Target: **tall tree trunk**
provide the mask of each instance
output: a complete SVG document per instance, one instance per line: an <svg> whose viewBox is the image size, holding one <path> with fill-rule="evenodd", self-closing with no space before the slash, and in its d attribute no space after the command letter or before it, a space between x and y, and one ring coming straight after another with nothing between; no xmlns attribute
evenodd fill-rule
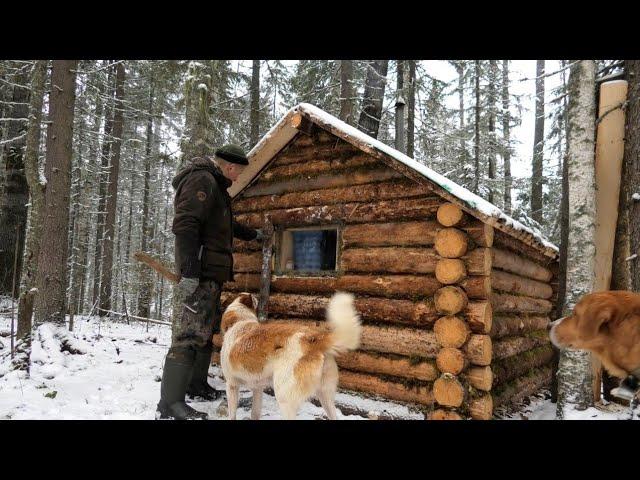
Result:
<svg viewBox="0 0 640 480"><path fill-rule="evenodd" d="M631 192L637 193L640 189L640 136L638 132L638 127L640 119L640 60L625 60L625 67L628 84L628 92L627 97L628 105L626 111L624 164L628 169L628 175ZM639 254L630 263L631 288L636 292L640 291L640 202L634 199L630 202L629 211L629 224L630 254Z"/></svg>
<svg viewBox="0 0 640 480"><path fill-rule="evenodd" d="M85 280L87 273L88 247L90 228L90 216L89 212L81 212L78 225L77 252L76 277L74 281L74 291L73 293L75 304L72 306L74 313L83 313L83 307ZM90 187L90 179L88 174L85 174L82 189L82 200L81 205L89 205L90 199L89 193Z"/></svg>
<svg viewBox="0 0 640 480"><path fill-rule="evenodd" d="M358 123L358 129L374 138L378 137L379 126L381 118L388 65L388 60L372 60L368 64L363 101L363 106Z"/></svg>
<svg viewBox="0 0 640 480"><path fill-rule="evenodd" d="M494 196L496 173L496 137L495 133L496 111L496 94L497 72L497 60L490 60L490 68L488 96L489 96L489 123L488 127L489 137L489 146L488 151L489 155L489 170L488 174L489 180L489 187L488 200L490 203L494 203Z"/></svg>
<svg viewBox="0 0 640 480"><path fill-rule="evenodd" d="M44 211L44 204L45 186L40 180L38 156L39 151L43 101L47 72L47 61L39 60L34 63L31 81L31 93L29 109L29 119L26 136L24 157L25 175L28 183L30 196L30 203L25 243L24 267L22 271L20 300L18 314L17 339L24 342L23 348L26 352L30 351L33 307L33 295L28 293L35 285ZM28 370L29 364L28 357L23 361L15 362L16 367L23 370Z"/></svg>
<svg viewBox="0 0 640 480"><path fill-rule="evenodd" d="M592 291L595 278L595 202L595 177L594 154L595 124L595 62L591 60L583 60L574 65L571 69L569 80L568 131L568 187L569 229L566 302L564 314L568 314L582 296ZM593 405L591 356L588 352L576 350L563 350L560 355L557 377L558 389L557 418L563 418L571 408L583 410Z"/></svg>
<svg viewBox="0 0 640 480"><path fill-rule="evenodd" d="M620 190L618 208L618 215L615 236L615 241L612 264L611 290L632 290L639 291L632 284L631 276L632 266L636 266L636 272L640 272L637 266L640 261L640 255L631 259L630 216L632 209L636 207L636 215L640 214L640 203L633 200L632 196L640 182L640 163L637 159L640 154L640 137L637 127L638 123L630 123L629 116L634 114L637 122L640 117L640 61L632 60L625 60L625 67L626 79L628 83L627 104L625 111L625 145L622 165ZM638 253L640 238L636 235L633 253ZM634 179L634 159L636 159L636 173ZM636 224L640 217L636 216Z"/></svg>
<svg viewBox="0 0 640 480"><path fill-rule="evenodd" d="M416 78L416 60L407 60L408 67L407 94L407 155L413 159L414 154L414 143L415 121L415 100Z"/></svg>
<svg viewBox="0 0 640 480"><path fill-rule="evenodd" d="M504 209L507 214L511 213L511 187L512 183L511 170L510 121L509 81L509 60L503 60L502 71L502 103L503 115L502 119L503 139L504 187Z"/></svg>
<svg viewBox="0 0 640 480"><path fill-rule="evenodd" d="M108 97L105 104L104 113L105 118L104 127L104 134L102 143L100 164L97 165L98 171L98 181L99 187L97 213L96 216L96 235L94 255L93 270L94 279L93 286L92 305L96 305L96 303L99 299L102 263L103 257L103 244L104 236L106 196L107 182L104 178L109 166L109 159L112 141L113 117L112 101L114 92L112 86L113 69L110 67L107 83L107 87Z"/></svg>
<svg viewBox="0 0 640 480"><path fill-rule="evenodd" d="M170 203L170 199L169 190L167 190L165 194L163 209L164 211L164 215L161 239L161 258L165 259L166 252L167 238L166 234L168 226L168 211ZM163 304L164 296L164 277L160 276L160 285L159 289L160 293L159 297L158 316L159 319L162 319Z"/></svg>
<svg viewBox="0 0 640 480"><path fill-rule="evenodd" d="M82 183L82 173L81 169L82 159L81 146L78 147L78 165L76 169L77 173L74 181L72 176L72 191L71 200L72 204L70 216L69 235L69 250L70 254L69 265L69 293L68 312L73 315L77 314L76 308L78 295L77 286L78 273L79 267L78 263L77 247L79 235L80 208L80 203ZM80 142L82 145L82 138Z"/></svg>
<svg viewBox="0 0 640 480"><path fill-rule="evenodd" d="M87 172L83 171L83 152L85 141L86 124L84 115L80 114L76 118L74 129L77 133L77 140L78 144L71 165L75 160L75 169L72 165L71 206L69 229L69 256L68 269L69 273L68 284L68 311L72 319L77 313L78 288L80 267L78 246L81 236L81 226L85 210L83 201ZM87 110L86 96L81 94L76 107L81 112ZM73 325L70 319L69 329L72 330Z"/></svg>
<svg viewBox="0 0 640 480"><path fill-rule="evenodd" d="M129 188L128 202L129 206L126 237L125 244L125 256L121 261L126 265L129 263L132 240L132 230L134 219L133 210L135 191L134 187L136 180L135 176L132 171ZM145 296L144 288L145 282L144 274L148 272L139 271L139 280L135 292L137 297L141 297ZM148 226L144 227L145 220L143 217L143 228L141 234L141 242L146 244L147 240L144 238L151 233L147 233L144 232L145 227L148 231ZM129 289L130 286L126 276L122 283L127 293L132 293ZM134 153L133 160L133 165L137 164L136 158L138 154ZM146 215L148 215L148 205L147 207L147 211ZM140 302L136 301L139 306ZM146 222L148 225L148 218ZM147 299L147 304L149 303Z"/></svg>
<svg viewBox="0 0 640 480"><path fill-rule="evenodd" d="M474 151L474 180L472 189L473 193L478 194L479 192L480 164L479 160L480 140L480 63L479 59L474 61L475 67L475 101L476 99L475 108L475 123L474 128L475 128Z"/></svg>
<svg viewBox="0 0 640 480"><path fill-rule="evenodd" d="M339 118L350 125L353 125L354 98L353 79L353 60L340 60L340 79L341 83L340 100L340 111Z"/></svg>
<svg viewBox="0 0 640 480"><path fill-rule="evenodd" d="M16 119L26 119L29 113L29 77L27 69L23 67L23 72L17 75L14 81L13 94L11 98L10 118L14 120L8 122L6 134L8 139L17 139L3 145L3 154L5 165L4 187L0 197L0 264L0 293L10 294L14 298L18 296L19 286L16 282L14 291L13 281L14 275L20 280L22 265L22 257L27 219L27 207L29 191L24 169L25 134L27 129L27 121ZM14 273L14 263L16 248L17 243L18 259Z"/></svg>
<svg viewBox="0 0 640 480"><path fill-rule="evenodd" d="M566 297L567 261L569 234L569 178L567 145L568 137L568 130L567 113L568 109L567 100L567 86L564 70L561 74L565 95L563 99L563 118L562 127L564 131L564 148L560 149L564 152L561 158L561 169L562 187L560 211L560 242L559 261L558 284L558 292L555 310L559 319L565 307ZM554 347L553 350L552 367L554 373L552 378L551 393L551 402L556 403L558 399L558 390L557 373L559 364L560 350ZM564 61L561 61L561 67L565 68Z"/></svg>
<svg viewBox="0 0 640 480"><path fill-rule="evenodd" d="M640 60L625 60L625 72L628 85L626 114L625 121L625 149L622 165L620 190L618 208L618 214L612 263L611 290L638 290L633 288L631 278L632 265L637 266L638 257L631 258L631 246L629 216L632 208L637 202L633 201L634 186L640 185L638 177L632 178L633 164L636 158L636 176L640 165L637 159L640 154L640 136L637 127L640 121ZM610 375L604 368L602 372L603 396L606 400L623 404L627 404L617 397L611 396L611 390L617 387L620 380ZM634 252L638 251L640 241L636 235L635 240L636 244ZM634 115L636 120L630 120L629 115Z"/></svg>
<svg viewBox="0 0 640 480"><path fill-rule="evenodd" d="M212 137L211 118L209 107L211 99L213 84L210 66L198 61L190 61L188 68L188 80L185 86L185 100L186 104L184 133L180 143L182 154L180 167L193 158L210 155L214 148L214 141Z"/></svg>
<svg viewBox="0 0 640 480"><path fill-rule="evenodd" d="M260 122L259 102L260 98L260 60L253 60L252 67L252 74L250 94L251 100L251 107L250 120L251 128L250 137L251 147L255 146L258 142L260 138L260 134L259 130Z"/></svg>
<svg viewBox="0 0 640 480"><path fill-rule="evenodd" d="M125 294L128 283L126 278L125 265L122 264L127 261L122 258L123 230L122 226L123 220L123 207L122 203L118 206L118 211L116 215L117 221L116 248L115 260L114 264L116 267L113 276L112 285L116 287L112 291L112 297L114 300L113 304L115 304L114 310L119 311L121 305L120 300L120 296ZM131 211L133 202L129 200L130 211ZM131 216L129 216L129 228L131 228ZM127 239L127 247L130 240L130 233ZM121 286L120 291L118 291L118 286Z"/></svg>
<svg viewBox="0 0 640 480"><path fill-rule="evenodd" d="M533 149L532 172L531 209L531 217L539 223L542 223L543 203L542 197L543 185L543 162L544 140L544 105L545 83L543 75L545 71L545 60L538 60L536 70L536 81L535 85L536 91L535 116L534 146Z"/></svg>
<svg viewBox="0 0 640 480"><path fill-rule="evenodd" d="M559 313L558 318L560 318L565 310L567 278L567 262L569 239L569 187L568 154L565 154L562 163L562 190L560 210L560 239L561 237L559 256L558 289L558 294L556 304L555 311ZM551 392L553 404L557 402L558 392L557 371L559 366L560 350L554 347L553 364L554 375L552 381Z"/></svg>
<svg viewBox="0 0 640 480"><path fill-rule="evenodd" d="M404 77L405 73L404 66L405 61L399 60L397 62L397 88L396 95L397 95L395 107L396 107L395 114L395 149L405 154L405 106Z"/></svg>
<svg viewBox="0 0 640 480"><path fill-rule="evenodd" d="M38 260L37 281L38 292L35 302L35 320L36 326L48 321L64 327L67 276L68 240L67 232L69 217L72 145L77 60L54 60L51 76L51 85L49 107L49 124L47 130L45 176L47 180L44 206L46 213L43 220L42 237L48 240L41 244Z"/></svg>
<svg viewBox="0 0 640 480"><path fill-rule="evenodd" d="M118 182L120 163L120 154L123 130L123 107L125 72L123 63L118 63L116 67L116 81L114 110L113 133L114 140L111 151L111 160L109 170L106 209L106 217L103 246L103 263L101 279L100 308L100 316L106 315L104 310L111 310L112 278L114 230L118 188Z"/></svg>
<svg viewBox="0 0 640 480"><path fill-rule="evenodd" d="M149 114L146 127L146 136L145 159L144 163L145 173L143 201L143 211L142 228L141 251L147 252L151 238L151 232L149 214L150 192L151 159L152 157L151 151L153 142L153 118L154 88L152 83L149 92L149 99L148 108ZM141 267L139 270L139 282L140 286L137 303L138 307L137 311L139 316L148 318L150 313L150 305L152 285L151 275L149 269ZM127 249L127 260L129 257L129 252Z"/></svg>
<svg viewBox="0 0 640 480"><path fill-rule="evenodd" d="M458 114L459 120L460 142L459 165L461 176L465 170L467 158L465 133L464 102L464 64L461 62L456 62L455 66L458 77L458 93L459 107Z"/></svg>

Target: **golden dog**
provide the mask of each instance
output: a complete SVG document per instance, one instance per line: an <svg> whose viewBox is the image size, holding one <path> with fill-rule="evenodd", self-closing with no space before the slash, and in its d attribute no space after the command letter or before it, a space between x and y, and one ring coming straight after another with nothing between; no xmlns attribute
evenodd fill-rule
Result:
<svg viewBox="0 0 640 480"><path fill-rule="evenodd" d="M577 303L571 315L560 319L550 324L550 338L553 344L559 348L568 348L588 350L598 358L609 373L619 378L624 378L630 375L638 376L640 372L640 294L627 291L607 291L587 294Z"/></svg>
<svg viewBox="0 0 640 480"><path fill-rule="evenodd" d="M326 326L317 327L313 325L306 326L286 321L274 321L259 323L256 316L257 298L249 293L241 293L226 310L222 318L221 329L224 336L221 354L221 364L226 383L229 419L236 419L239 385L247 386L253 393L251 419L256 420L260 418L263 388L272 384L283 418L294 419L301 404L315 393L330 420L336 419L334 399L338 382L338 369L334 357L341 352L357 349L360 343L361 329L360 319L354 307L353 296L345 293L336 293L331 299L327 308L327 319Z"/></svg>

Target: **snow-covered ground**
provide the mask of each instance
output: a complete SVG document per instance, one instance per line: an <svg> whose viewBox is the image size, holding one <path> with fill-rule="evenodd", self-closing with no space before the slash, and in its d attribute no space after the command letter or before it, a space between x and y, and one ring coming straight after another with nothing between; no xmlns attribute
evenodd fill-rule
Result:
<svg viewBox="0 0 640 480"><path fill-rule="evenodd" d="M154 419L159 395L163 361L169 346L171 332L169 327L162 325L149 325L148 333L145 323L133 322L129 324L106 320L100 321L99 317L76 317L74 331L71 337L74 347L86 351L85 355L62 352L58 355L47 350L47 344L51 339L45 337L42 342L34 340L30 378L26 378L23 372L9 371L7 360L0 362L0 419ZM409 419L423 419L424 415L399 404L365 398L349 394L337 393L338 419L361 420L376 416ZM226 400L222 399L214 402L197 402L189 403L196 409L207 412L211 419L226 419ZM5 345L0 350L0 357L4 357L10 346L10 320L5 316L0 316L0 342ZM281 419L274 397L264 393L262 419ZM307 401L298 414L299 419L326 419L323 409ZM251 392L242 390L238 419L250 418ZM211 385L219 389L225 389L219 368L212 366L209 373Z"/></svg>
<svg viewBox="0 0 640 480"><path fill-rule="evenodd" d="M511 408L507 410L499 410L493 413L497 419L512 420L554 420L556 413L556 404L550 402L550 393L546 390L529 398L528 401L516 408ZM633 418L631 418L631 408L604 400L594 407L582 411L572 410L565 414L565 419L570 420L636 420L640 419L640 407L635 408Z"/></svg>
<svg viewBox="0 0 640 480"><path fill-rule="evenodd" d="M163 360L169 346L170 328L163 325L147 325L137 322L127 323L102 320L97 317L76 317L74 332L66 335L73 349L82 350L84 354L53 351L47 347L53 342L53 331L45 331L40 341L34 340L31 374L27 379L24 373L8 370L8 359L0 360L0 419L154 419L156 406L159 396ZM400 404L344 393L337 393L338 419L361 420L373 418L424 419L424 414ZM548 392L542 392L526 401L521 407L496 411L496 418L508 420L550 420L555 418L555 405L548 401ZM576 411L569 414L568 419L630 419L630 409L611 403L606 403L582 412ZM211 419L226 419L226 400L222 399L214 402L191 402L194 408L208 413ZM0 315L0 358L5 357L10 347L10 322L8 317ZM274 397L264 393L262 419L281 419ZM323 409L308 401L297 415L299 419L326 419ZM250 391L242 391L238 419L248 419L250 415ZM212 366L209 373L210 381L216 388L225 389L219 368ZM640 407L633 418L640 418Z"/></svg>

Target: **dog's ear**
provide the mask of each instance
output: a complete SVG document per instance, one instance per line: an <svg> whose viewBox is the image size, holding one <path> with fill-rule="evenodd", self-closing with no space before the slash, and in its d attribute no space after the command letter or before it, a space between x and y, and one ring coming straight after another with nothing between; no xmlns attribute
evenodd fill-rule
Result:
<svg viewBox="0 0 640 480"><path fill-rule="evenodd" d="M604 334L608 333L612 323L616 320L618 314L617 309L610 305L599 305L598 307L593 309L588 319L588 324L586 329L590 336L595 336L599 334Z"/></svg>
<svg viewBox="0 0 640 480"><path fill-rule="evenodd" d="M239 303L240 303L247 307L251 309L255 309L254 306L254 299L253 301L254 296L250 293L244 292L239 295L238 299Z"/></svg>

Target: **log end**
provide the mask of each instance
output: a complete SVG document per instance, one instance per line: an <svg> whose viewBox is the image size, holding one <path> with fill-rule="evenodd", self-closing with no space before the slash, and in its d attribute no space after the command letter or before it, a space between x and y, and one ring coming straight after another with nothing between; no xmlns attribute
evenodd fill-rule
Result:
<svg viewBox="0 0 640 480"><path fill-rule="evenodd" d="M434 326L434 333L439 344L444 347L459 348L466 342L470 333L468 326L461 318L454 316L445 316L437 320Z"/></svg>
<svg viewBox="0 0 640 480"><path fill-rule="evenodd" d="M470 336L469 340L465 346L464 350L472 364L482 366L486 366L490 365L492 358L492 342L489 335L474 334Z"/></svg>
<svg viewBox="0 0 640 480"><path fill-rule="evenodd" d="M466 264L468 275L483 275L487 276L491 274L493 263L493 259L492 248L475 248L463 258Z"/></svg>
<svg viewBox="0 0 640 480"><path fill-rule="evenodd" d="M468 305L468 298L464 290L456 286L449 285L437 290L434 296L434 301L437 311L449 315L454 315L462 311Z"/></svg>
<svg viewBox="0 0 640 480"><path fill-rule="evenodd" d="M444 347L438 353L436 359L436 365L441 372L456 375L463 371L466 365L466 360L462 351L458 349L450 347Z"/></svg>
<svg viewBox="0 0 640 480"><path fill-rule="evenodd" d="M443 228L436 233L434 247L436 251L441 257L448 258L458 258L463 256L467 253L468 245L468 236L465 232L456 228Z"/></svg>
<svg viewBox="0 0 640 480"><path fill-rule="evenodd" d="M291 117L290 124L292 127L297 129L301 126L303 122L303 118L301 113L296 113Z"/></svg>
<svg viewBox="0 0 640 480"><path fill-rule="evenodd" d="M446 227L451 227L456 225L460 223L464 216L462 209L458 206L452 203L444 203L438 208L437 213L437 219L440 224Z"/></svg>
<svg viewBox="0 0 640 480"><path fill-rule="evenodd" d="M465 311L468 323L473 332L483 334L489 334L492 328L493 318L493 310L490 302L486 301L487 302L474 302L468 305L467 309Z"/></svg>
<svg viewBox="0 0 640 480"><path fill-rule="evenodd" d="M492 247L494 242L494 227L488 224L484 224L483 226L481 240L478 241L478 244L484 247Z"/></svg>
<svg viewBox="0 0 640 480"><path fill-rule="evenodd" d="M479 420L490 420L493 415L493 400L490 394L486 394L474 399L469 402L469 413L472 419Z"/></svg>
<svg viewBox="0 0 640 480"><path fill-rule="evenodd" d="M433 383L433 394L437 403L444 406L455 407L461 406L464 400L465 390L463 386L455 376L447 374L444 374Z"/></svg>
<svg viewBox="0 0 640 480"><path fill-rule="evenodd" d="M493 381L493 374L490 366L486 366L482 367L470 367L466 373L466 377L470 385L479 390L486 391L490 391L492 387Z"/></svg>
<svg viewBox="0 0 640 480"><path fill-rule="evenodd" d="M428 418L430 420L464 420L459 414L454 411L442 409L437 409L430 414Z"/></svg>
<svg viewBox="0 0 640 480"><path fill-rule="evenodd" d="M441 283L447 285L458 283L464 279L467 275L466 267L463 260L445 258L438 261L435 268L435 275L437 280Z"/></svg>

